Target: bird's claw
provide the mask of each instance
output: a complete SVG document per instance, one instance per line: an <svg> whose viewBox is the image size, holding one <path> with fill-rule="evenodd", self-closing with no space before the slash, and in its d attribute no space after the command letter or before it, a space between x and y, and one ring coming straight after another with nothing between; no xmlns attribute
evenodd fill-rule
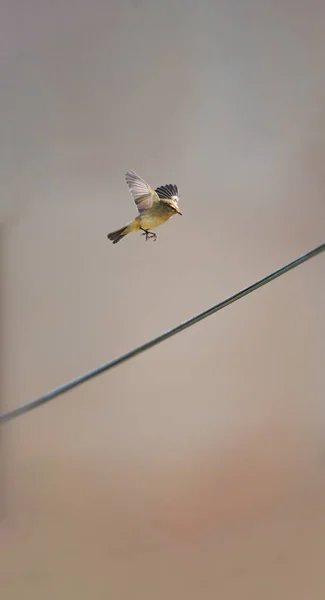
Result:
<svg viewBox="0 0 325 600"><path fill-rule="evenodd" d="M153 232L147 231L149 230L144 230L142 234L146 236L146 240L145 241L149 240L147 239L152 239L154 241L158 240L157 239L157 234Z"/></svg>

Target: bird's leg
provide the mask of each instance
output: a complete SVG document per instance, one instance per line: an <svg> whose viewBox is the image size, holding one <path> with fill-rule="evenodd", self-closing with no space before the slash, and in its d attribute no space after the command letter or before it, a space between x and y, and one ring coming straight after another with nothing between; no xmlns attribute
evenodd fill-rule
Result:
<svg viewBox="0 0 325 600"><path fill-rule="evenodd" d="M144 232L141 234L146 236L146 242L149 239L153 239L153 241L156 241L157 237L157 234L148 230L145 229L141 227L139 228Z"/></svg>

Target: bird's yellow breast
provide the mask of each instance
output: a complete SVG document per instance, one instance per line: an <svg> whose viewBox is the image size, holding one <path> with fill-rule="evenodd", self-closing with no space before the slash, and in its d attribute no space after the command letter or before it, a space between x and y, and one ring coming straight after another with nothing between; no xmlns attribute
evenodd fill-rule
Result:
<svg viewBox="0 0 325 600"><path fill-rule="evenodd" d="M155 228L167 221L171 217L173 213L169 210L158 208L152 208L140 214L136 219L138 222L140 227L150 230Z"/></svg>

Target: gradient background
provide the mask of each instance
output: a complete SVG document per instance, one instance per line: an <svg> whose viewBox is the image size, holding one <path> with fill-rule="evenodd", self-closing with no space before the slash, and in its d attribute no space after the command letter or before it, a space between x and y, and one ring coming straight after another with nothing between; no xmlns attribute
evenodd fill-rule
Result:
<svg viewBox="0 0 325 600"><path fill-rule="evenodd" d="M118 0L2 0L0 14L1 106L1 331L2 335L1 410L17 406L129 349L220 300L324 241L325 131L325 4L316 0L236 0L190 2ZM243 599L324 598L325 504L324 394L325 318L324 256L318 257L268 286L151 351L2 428L1 463L0 595L7 600L114 598L125 599L202 598ZM179 184L182 216L159 228L157 244L147 243L138 234L113 247L105 235L137 214L123 177L127 169L135 169L155 187L169 182Z"/></svg>

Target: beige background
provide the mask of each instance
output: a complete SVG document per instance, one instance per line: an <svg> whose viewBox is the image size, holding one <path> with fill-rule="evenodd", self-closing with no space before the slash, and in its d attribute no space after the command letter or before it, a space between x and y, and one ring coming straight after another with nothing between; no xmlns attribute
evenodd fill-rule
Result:
<svg viewBox="0 0 325 600"><path fill-rule="evenodd" d="M91 1L7 0L2 3L0 24L1 112L2 410L17 406L137 345L194 314L324 241L325 79L325 8L321 2L244 0L203 2ZM138 358L2 428L1 439L3 521L0 532L0 592L3 599L163 598L324 599L325 501L324 450L325 256L318 257L263 289ZM124 180L125 170L134 169L155 186L174 181L180 188L182 219L176 217L158 231L157 244L147 243L138 234L113 247L106 237L107 232L122 225L136 213Z"/></svg>

